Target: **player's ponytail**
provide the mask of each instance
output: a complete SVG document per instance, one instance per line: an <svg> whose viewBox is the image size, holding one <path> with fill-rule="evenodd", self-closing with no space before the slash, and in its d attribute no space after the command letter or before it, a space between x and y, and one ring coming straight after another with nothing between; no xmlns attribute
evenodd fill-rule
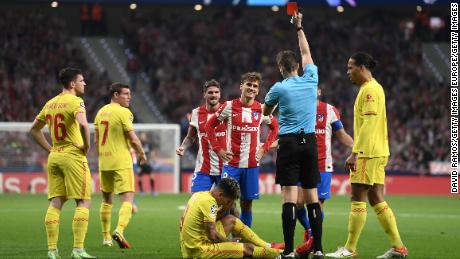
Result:
<svg viewBox="0 0 460 259"><path fill-rule="evenodd" d="M350 58L354 60L356 65L359 66L364 66L368 69L371 70L377 66L377 62L370 54L363 52L357 52L351 56L352 57Z"/></svg>

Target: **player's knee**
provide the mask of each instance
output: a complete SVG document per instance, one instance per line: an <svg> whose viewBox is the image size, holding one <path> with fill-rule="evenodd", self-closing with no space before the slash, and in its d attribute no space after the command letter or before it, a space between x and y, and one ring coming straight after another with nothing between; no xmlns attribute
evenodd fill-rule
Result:
<svg viewBox="0 0 460 259"><path fill-rule="evenodd" d="M77 207L84 207L88 209L91 207L91 200L85 199L79 199L75 201L77 202L76 203Z"/></svg>
<svg viewBox="0 0 460 259"><path fill-rule="evenodd" d="M243 253L245 257L249 257L253 255L254 249L254 245L250 243L244 243L243 246Z"/></svg>

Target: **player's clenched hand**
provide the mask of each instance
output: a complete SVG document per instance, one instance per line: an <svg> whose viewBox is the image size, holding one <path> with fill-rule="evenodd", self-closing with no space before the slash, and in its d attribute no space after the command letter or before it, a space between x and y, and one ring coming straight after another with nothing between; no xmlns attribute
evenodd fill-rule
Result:
<svg viewBox="0 0 460 259"><path fill-rule="evenodd" d="M185 152L185 148L181 146L176 149L176 154L180 156L183 156Z"/></svg>
<svg viewBox="0 0 460 259"><path fill-rule="evenodd" d="M140 165L144 165L146 163L147 159L146 155L147 154L143 153L139 155L139 163Z"/></svg>
<svg viewBox="0 0 460 259"><path fill-rule="evenodd" d="M227 151L222 149L220 150L219 150L217 154L221 160L222 159L225 162L227 162L231 160L233 155L230 151Z"/></svg>
<svg viewBox="0 0 460 259"><path fill-rule="evenodd" d="M293 16L293 23L296 28L302 27L302 17L303 17L302 13L298 12L296 12Z"/></svg>
<svg viewBox="0 0 460 259"><path fill-rule="evenodd" d="M347 170L356 171L356 167L357 155L356 153L351 153L349 157L347 159L345 165L345 167Z"/></svg>

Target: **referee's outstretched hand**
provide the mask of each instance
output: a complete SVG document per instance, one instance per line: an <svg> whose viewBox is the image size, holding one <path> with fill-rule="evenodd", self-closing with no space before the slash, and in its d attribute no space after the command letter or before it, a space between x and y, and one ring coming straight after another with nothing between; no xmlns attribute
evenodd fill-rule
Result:
<svg viewBox="0 0 460 259"><path fill-rule="evenodd" d="M302 20L303 16L302 13L298 12L296 12L293 16L293 23L296 28L302 27Z"/></svg>

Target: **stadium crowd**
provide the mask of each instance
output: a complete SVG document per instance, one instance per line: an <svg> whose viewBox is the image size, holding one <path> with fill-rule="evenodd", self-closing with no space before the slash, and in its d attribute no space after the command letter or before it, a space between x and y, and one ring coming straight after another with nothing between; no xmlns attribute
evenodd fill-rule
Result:
<svg viewBox="0 0 460 259"><path fill-rule="evenodd" d="M352 133L353 101L358 89L351 85L346 75L346 63L350 54L357 50L363 50L373 54L380 63L376 77L386 89L391 155L388 168L394 170L427 173L429 160L447 161L448 149L442 148L448 145L447 114L442 111L447 109L448 88L436 82L424 71L422 59L422 42L415 29L408 33L405 24L409 21L415 21L416 27L418 16L411 13L396 13L369 11L359 15L338 17L336 12L312 16L314 10L305 14L309 19L305 25L315 62L319 67L320 82L326 101L336 106L341 112L346 129ZM281 49L294 49L296 42L284 40L293 38L294 31L284 22L288 18L283 14L277 15L267 10L223 9L207 15L187 14L179 12L173 14L157 10L153 12L136 13L122 22L122 32L130 48L141 57L143 69L151 78L151 92L160 108L175 122L180 122L184 115L201 102L200 86L205 79L215 78L222 83L223 101L238 96L239 75L248 71L260 71L264 77L264 85L258 97L261 101L269 88L280 76L274 61L274 54ZM334 145L333 154L341 165L348 152L344 146ZM182 17L178 24L171 16ZM368 36L365 41L356 35Z"/></svg>
<svg viewBox="0 0 460 259"><path fill-rule="evenodd" d="M37 12L23 12L0 10L0 96L2 100L1 105L0 121L32 121L46 101L61 91L61 87L57 81L57 72L65 66L73 66L81 68L84 72L85 79L87 86L85 90L85 103L88 113L88 118L94 118L96 110L106 102L107 88L110 82L106 73L98 73L90 69L82 54L80 47L72 41L72 36L68 31L65 20L53 15Z"/></svg>
<svg viewBox="0 0 460 259"><path fill-rule="evenodd" d="M433 160L448 161L448 142L447 105L448 87L434 80L424 71L422 56L422 40L414 34L408 33L404 23L414 18L414 13L396 13L367 11L352 15L344 14L340 16L333 10L317 15L314 10L304 12L309 21L305 25L306 34L310 41L313 57L319 68L320 84L326 101L336 106L341 113L345 128L352 134L353 101L358 89L350 83L346 75L346 64L349 54L360 49L373 54L379 62L376 77L386 90L391 157L388 169L428 174L428 163ZM281 49L296 49L294 38L295 31L285 23L286 15L263 9L218 8L200 14L183 9L165 12L160 8L145 12L137 11L121 21L121 30L128 45L139 58L142 69L151 78L150 91L161 111L171 120L185 126L184 117L202 101L201 85L206 79L215 78L222 84L222 101L239 96L239 76L246 71L258 71L262 73L264 82L257 100L262 101L271 84L280 78L273 56ZM0 121L31 121L46 101L59 92L60 87L56 80L57 71L70 64L84 70L87 85L85 97L89 121L93 120L95 111L105 102L106 88L110 81L106 73L99 74L89 68L78 45L73 42L64 20L51 15L38 12L19 13L2 10L0 14L0 73ZM333 153L339 170L349 151L340 145L334 145ZM179 22L173 16L182 17ZM364 42L358 36L367 37Z"/></svg>

